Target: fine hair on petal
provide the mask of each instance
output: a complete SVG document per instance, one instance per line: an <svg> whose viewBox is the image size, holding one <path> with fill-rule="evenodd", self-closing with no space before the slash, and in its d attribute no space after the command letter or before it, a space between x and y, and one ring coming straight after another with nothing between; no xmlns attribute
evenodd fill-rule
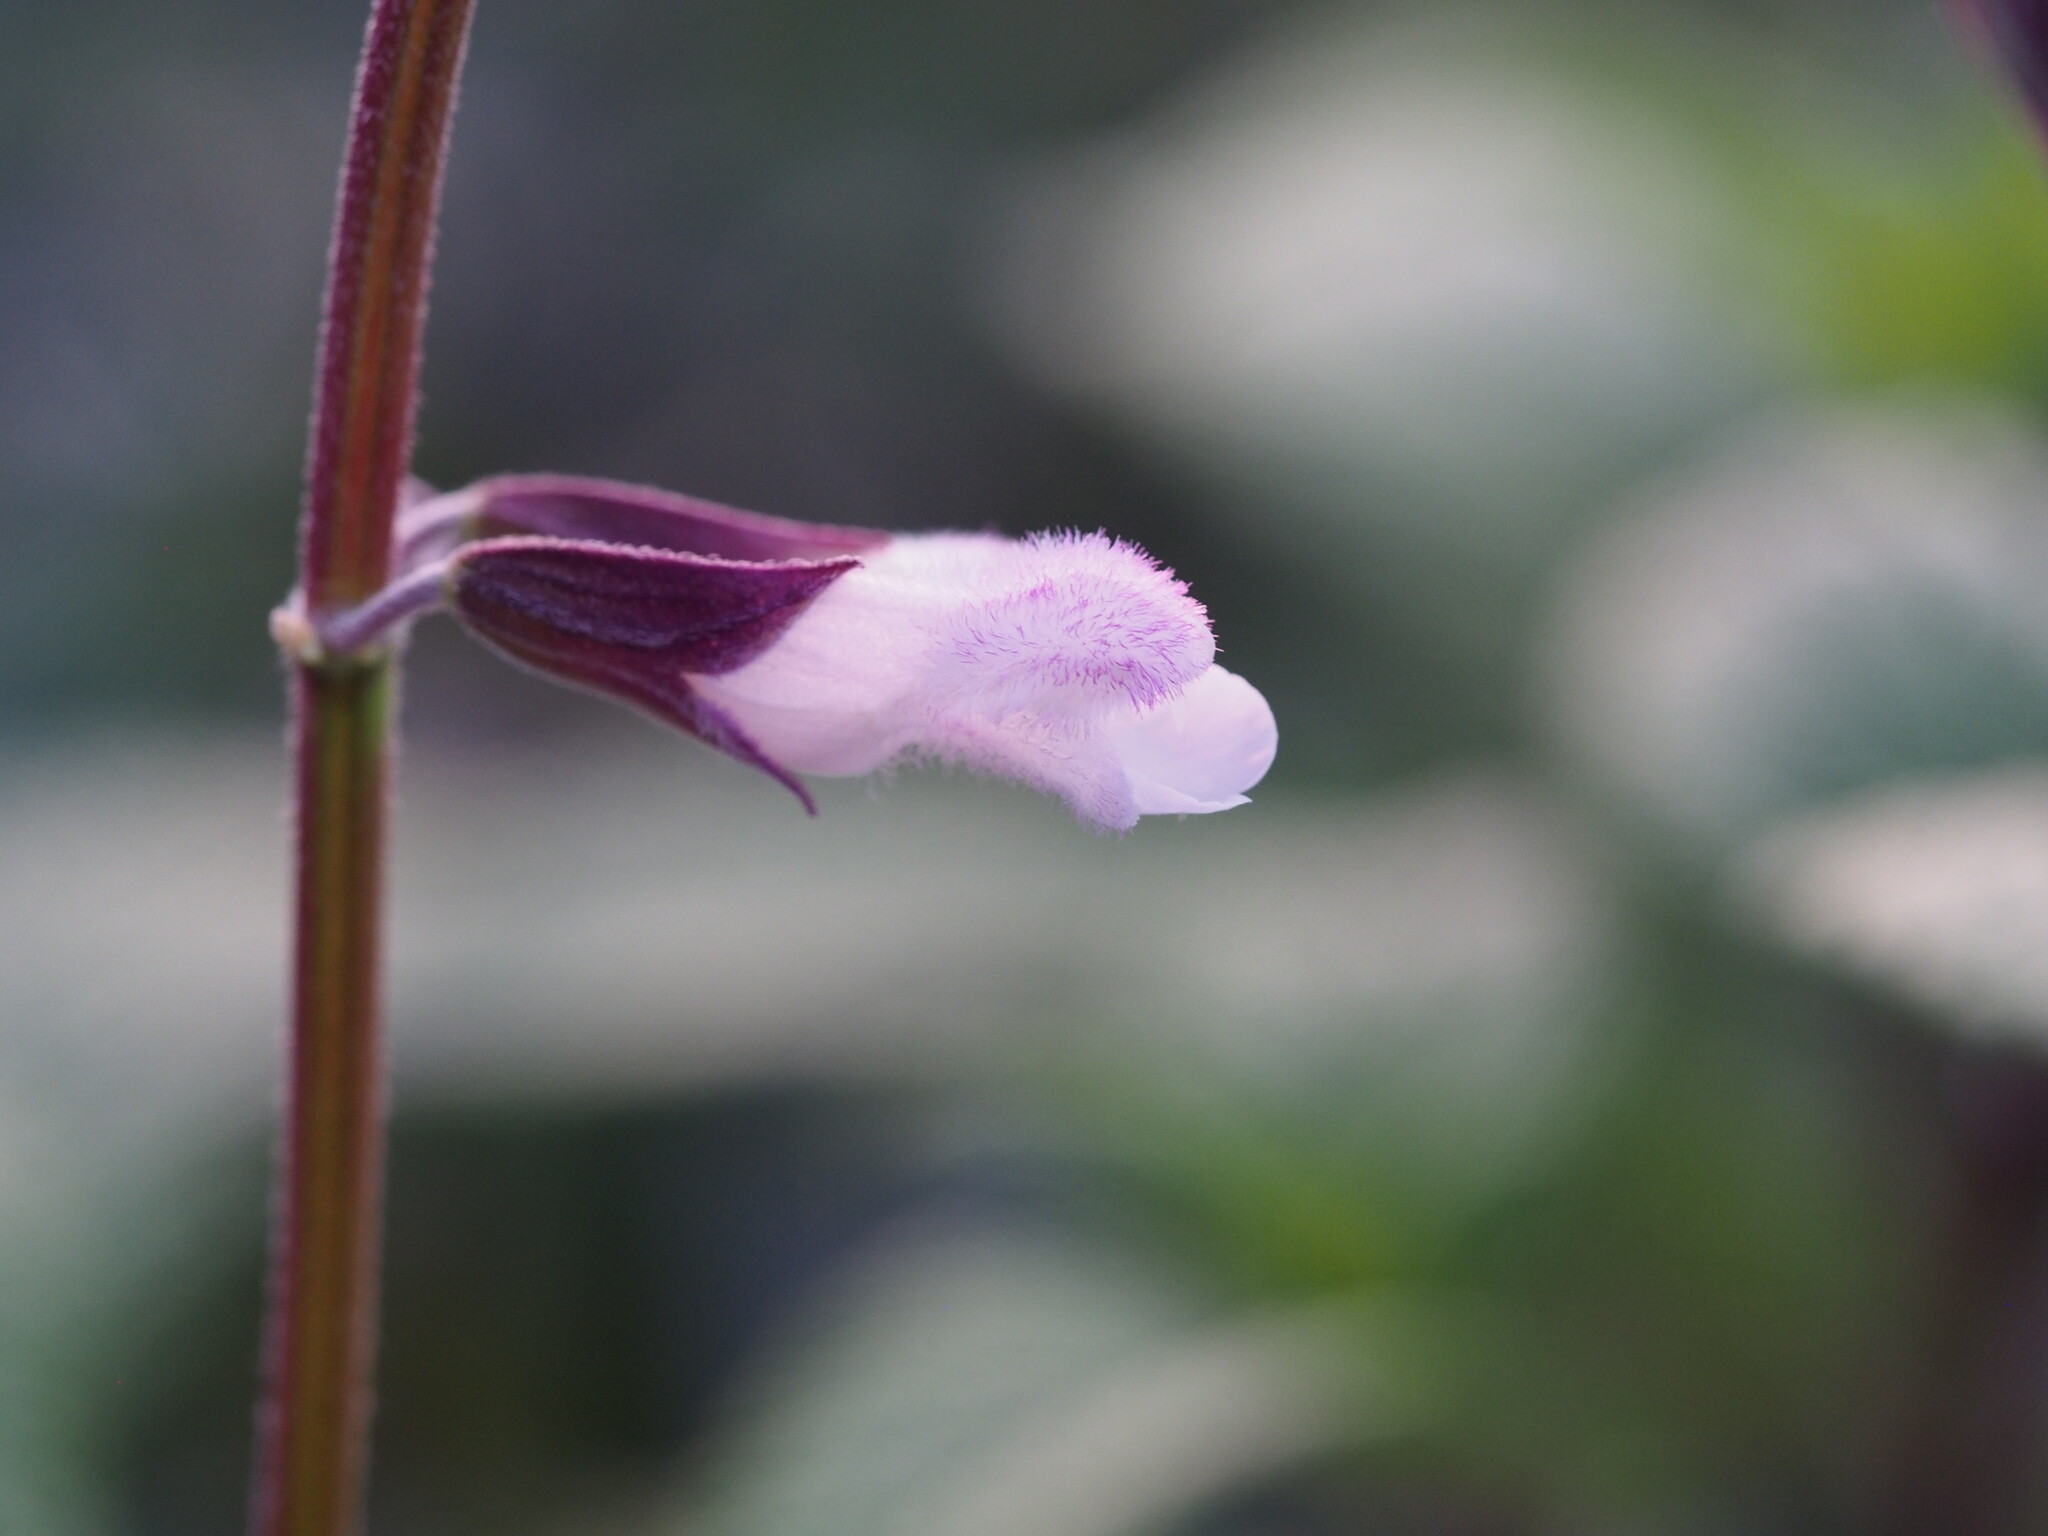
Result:
<svg viewBox="0 0 2048 1536"><path fill-rule="evenodd" d="M951 613L941 652L952 689L975 698L981 708L996 716L1027 710L1049 716L1094 714L1107 704L1145 709L1171 698L1211 664L1215 649L1205 610L1180 581L1136 546L1101 533L1056 532L1038 534L1014 547L1014 556L988 577L990 591Z"/></svg>

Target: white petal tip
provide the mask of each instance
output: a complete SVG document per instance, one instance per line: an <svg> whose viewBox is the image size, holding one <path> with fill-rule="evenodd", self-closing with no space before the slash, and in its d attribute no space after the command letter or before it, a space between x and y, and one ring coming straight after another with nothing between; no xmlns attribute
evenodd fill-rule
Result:
<svg viewBox="0 0 2048 1536"><path fill-rule="evenodd" d="M1108 739L1128 778L1137 815L1209 814L1249 803L1245 792L1263 779L1277 751L1277 727L1267 702L1250 683L1220 667L1212 666L1175 700L1110 729Z"/></svg>

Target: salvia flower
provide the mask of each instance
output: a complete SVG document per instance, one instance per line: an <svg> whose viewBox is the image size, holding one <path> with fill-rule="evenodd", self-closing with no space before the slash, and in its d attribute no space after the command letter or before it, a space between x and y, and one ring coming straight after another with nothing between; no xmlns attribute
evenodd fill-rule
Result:
<svg viewBox="0 0 2048 1536"><path fill-rule="evenodd" d="M315 627L321 644L354 649L427 607L444 605L487 644L537 672L620 699L774 776L811 804L799 775L860 776L904 762L933 760L1014 779L1061 798L1090 825L1126 830L1143 814L1203 814L1242 804L1275 755L1276 724L1261 694L1218 664L1207 614L1182 583L1138 548L1100 533L1044 533L1019 541L983 534L897 535L773 519L651 489L559 476L510 476L411 503L399 517L402 573L379 599Z"/></svg>

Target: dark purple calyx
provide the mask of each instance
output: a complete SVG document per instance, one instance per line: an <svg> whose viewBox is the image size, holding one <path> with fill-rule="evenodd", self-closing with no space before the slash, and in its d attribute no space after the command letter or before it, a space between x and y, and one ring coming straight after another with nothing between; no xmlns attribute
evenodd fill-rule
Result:
<svg viewBox="0 0 2048 1536"><path fill-rule="evenodd" d="M465 545L450 561L446 584L450 609L481 639L511 658L548 676L622 700L775 777L816 810L801 781L766 755L728 715L696 694L690 677L731 672L773 645L818 593L861 562L845 553L826 559L739 560L663 549L551 537L502 537Z"/></svg>
<svg viewBox="0 0 2048 1536"><path fill-rule="evenodd" d="M2048 0L1952 0L1952 5L1966 23L1983 34L1995 48L2018 83L2038 125L2048 130Z"/></svg>
<svg viewBox="0 0 2048 1536"><path fill-rule="evenodd" d="M476 483L463 494L475 498L472 527L482 537L529 535L626 545L741 561L823 560L861 553L886 543L890 535L872 530L805 523L736 509L660 489L584 477L539 474L501 476Z"/></svg>

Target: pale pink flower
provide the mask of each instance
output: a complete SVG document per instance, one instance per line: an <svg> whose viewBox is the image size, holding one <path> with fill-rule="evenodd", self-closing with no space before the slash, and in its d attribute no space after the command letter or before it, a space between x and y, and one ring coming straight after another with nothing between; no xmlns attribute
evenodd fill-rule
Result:
<svg viewBox="0 0 2048 1536"><path fill-rule="evenodd" d="M897 536L820 592L775 644L738 669L697 680L696 690L739 725L767 756L795 771L831 776L865 774L903 760L930 758L1017 780L1064 799L1082 819L1102 828L1127 829L1145 814L1200 814L1242 805L1273 759L1278 735L1271 712L1255 688L1214 663L1215 645L1205 612L1179 581L1135 547L1100 534L1041 534L1020 542L987 535Z"/></svg>
<svg viewBox="0 0 2048 1536"><path fill-rule="evenodd" d="M1260 693L1221 666L1205 609L1144 551L1104 534L1044 533L1018 542L989 534L900 535L771 519L653 489L564 476L506 476L409 505L398 527L407 567L384 595L322 624L314 641L347 650L443 602L486 643L536 671L625 701L774 776L810 804L799 774L857 777L909 761L936 761L1017 780L1064 799L1086 823L1126 831L1144 814L1203 814L1242 805L1275 756L1276 722Z"/></svg>

